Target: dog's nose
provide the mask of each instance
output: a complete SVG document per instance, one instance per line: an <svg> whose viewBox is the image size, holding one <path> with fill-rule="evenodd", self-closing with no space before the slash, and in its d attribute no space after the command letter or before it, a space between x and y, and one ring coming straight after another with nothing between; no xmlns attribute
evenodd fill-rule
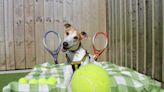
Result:
<svg viewBox="0 0 164 92"><path fill-rule="evenodd" d="M68 46L68 42L63 42L63 46L66 47Z"/></svg>

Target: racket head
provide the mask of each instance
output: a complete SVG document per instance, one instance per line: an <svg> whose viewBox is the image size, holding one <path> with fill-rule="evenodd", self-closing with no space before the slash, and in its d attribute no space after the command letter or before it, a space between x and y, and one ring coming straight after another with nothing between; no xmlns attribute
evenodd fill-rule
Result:
<svg viewBox="0 0 164 92"><path fill-rule="evenodd" d="M59 53L61 46L61 38L58 32L55 31L51 29L52 30L50 30L44 34L43 41L44 46L47 50L54 58L55 59L56 58L57 60L57 57L54 57ZM47 44L47 39L50 34L52 34L56 36L57 38L57 43L58 43L55 49L51 49ZM55 38L55 40L56 40L56 39Z"/></svg>
<svg viewBox="0 0 164 92"><path fill-rule="evenodd" d="M97 59L100 55L106 48L108 45L108 37L107 33L103 32L95 32L97 33L93 36L92 43L92 47L94 54L95 59ZM101 36L99 35L103 36L103 39L105 39L105 43L103 47L99 48L96 47L96 45L95 41L98 36Z"/></svg>

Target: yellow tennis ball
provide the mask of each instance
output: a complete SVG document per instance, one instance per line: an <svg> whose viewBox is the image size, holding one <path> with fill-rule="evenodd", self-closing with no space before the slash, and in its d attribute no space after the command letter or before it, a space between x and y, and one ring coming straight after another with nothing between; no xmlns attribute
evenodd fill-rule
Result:
<svg viewBox="0 0 164 92"><path fill-rule="evenodd" d="M29 84L37 84L38 82L38 80L34 79L33 79L29 81Z"/></svg>
<svg viewBox="0 0 164 92"><path fill-rule="evenodd" d="M38 81L39 84L47 84L46 79L44 78L40 78Z"/></svg>
<svg viewBox="0 0 164 92"><path fill-rule="evenodd" d="M52 76L47 79L53 80L56 80L56 78Z"/></svg>
<svg viewBox="0 0 164 92"><path fill-rule="evenodd" d="M25 78L20 78L19 81L21 83L28 83L28 80Z"/></svg>
<svg viewBox="0 0 164 92"><path fill-rule="evenodd" d="M55 85L57 82L55 77L49 77L47 80L47 84L51 85Z"/></svg>
<svg viewBox="0 0 164 92"><path fill-rule="evenodd" d="M72 92L109 92L110 88L110 79L108 74L107 71L106 71L102 68L96 65L92 64L88 64L83 66L81 66L78 70L77 69L73 75L71 82L72 84Z"/></svg>

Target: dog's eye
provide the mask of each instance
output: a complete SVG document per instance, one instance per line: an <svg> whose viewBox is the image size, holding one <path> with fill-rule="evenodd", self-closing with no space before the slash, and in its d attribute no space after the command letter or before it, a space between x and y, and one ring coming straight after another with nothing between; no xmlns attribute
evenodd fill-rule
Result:
<svg viewBox="0 0 164 92"><path fill-rule="evenodd" d="M69 35L69 32L66 32L66 35Z"/></svg>
<svg viewBox="0 0 164 92"><path fill-rule="evenodd" d="M77 40L79 38L76 36L73 38Z"/></svg>

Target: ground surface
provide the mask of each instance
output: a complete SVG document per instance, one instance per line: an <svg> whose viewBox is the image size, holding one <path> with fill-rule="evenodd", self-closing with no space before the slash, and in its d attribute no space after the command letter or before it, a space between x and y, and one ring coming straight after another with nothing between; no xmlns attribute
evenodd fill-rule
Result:
<svg viewBox="0 0 164 92"><path fill-rule="evenodd" d="M28 73L15 73L13 74L0 74L0 91L2 91L2 88L8 84L9 82L16 81L21 77L23 77Z"/></svg>

